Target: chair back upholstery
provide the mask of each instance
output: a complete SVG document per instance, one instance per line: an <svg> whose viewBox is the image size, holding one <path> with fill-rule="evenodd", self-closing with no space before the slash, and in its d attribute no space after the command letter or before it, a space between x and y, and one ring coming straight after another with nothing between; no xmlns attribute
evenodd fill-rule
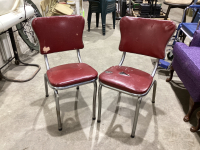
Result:
<svg viewBox="0 0 200 150"><path fill-rule="evenodd" d="M84 47L82 39L82 37L84 26L84 19L82 16L78 16L74 15L76 16L65 16L47 17L43 17L35 18L32 23L32 26L38 38L40 45L40 53L42 54L46 54L70 50L82 49Z"/></svg>
<svg viewBox="0 0 200 150"><path fill-rule="evenodd" d="M119 47L120 52L121 51L140 54L162 59L165 57L165 48L168 42L176 29L176 26L174 22L170 21L163 20L147 19L143 18L127 17L123 17L120 22L121 40Z"/></svg>

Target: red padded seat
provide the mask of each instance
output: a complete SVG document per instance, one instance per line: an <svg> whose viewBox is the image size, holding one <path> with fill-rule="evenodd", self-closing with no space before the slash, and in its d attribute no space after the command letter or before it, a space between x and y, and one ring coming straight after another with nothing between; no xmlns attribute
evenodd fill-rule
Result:
<svg viewBox="0 0 200 150"><path fill-rule="evenodd" d="M57 87L63 87L79 83L89 81L95 79L96 79L98 74L96 70L95 70L90 66L84 63L73 63L71 64L67 64L55 67L48 70L47 73L48 78L51 85Z"/></svg>
<svg viewBox="0 0 200 150"><path fill-rule="evenodd" d="M102 73L100 74L99 78L100 82L101 82L107 85L114 87L118 89L132 93L138 94L142 94L146 92L149 88L153 80L153 77L149 74L140 70L134 68L123 66L114 66L112 67L111 67Z"/></svg>

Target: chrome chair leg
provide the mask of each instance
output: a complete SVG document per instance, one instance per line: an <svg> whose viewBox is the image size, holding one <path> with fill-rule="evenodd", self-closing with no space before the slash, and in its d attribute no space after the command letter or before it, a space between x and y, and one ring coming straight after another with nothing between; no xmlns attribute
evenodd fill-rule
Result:
<svg viewBox="0 0 200 150"><path fill-rule="evenodd" d="M97 88L97 83L95 79L94 83L94 87L93 100L93 118L91 119L95 120L96 118L96 102Z"/></svg>
<svg viewBox="0 0 200 150"><path fill-rule="evenodd" d="M57 118L58 124L58 130L61 131L62 130L62 126L60 114L60 110L59 99L58 91L56 90L54 90L55 99L56 105Z"/></svg>
<svg viewBox="0 0 200 150"><path fill-rule="evenodd" d="M102 86L103 85L99 84L98 95L98 118L97 122L100 123L101 121L101 112L102 100L101 89L102 91Z"/></svg>
<svg viewBox="0 0 200 150"><path fill-rule="evenodd" d="M47 81L46 74L44 74L44 81L45 85L46 97L50 96L49 95L48 92L48 88Z"/></svg>
<svg viewBox="0 0 200 150"><path fill-rule="evenodd" d="M139 97L137 103L135 113L134 121L132 131L131 137L134 138L135 136L135 132L137 124L139 112L140 105L142 100L142 97Z"/></svg>
<svg viewBox="0 0 200 150"><path fill-rule="evenodd" d="M155 80L154 82L153 89L152 102L153 103L155 103L156 90L157 86L157 81Z"/></svg>

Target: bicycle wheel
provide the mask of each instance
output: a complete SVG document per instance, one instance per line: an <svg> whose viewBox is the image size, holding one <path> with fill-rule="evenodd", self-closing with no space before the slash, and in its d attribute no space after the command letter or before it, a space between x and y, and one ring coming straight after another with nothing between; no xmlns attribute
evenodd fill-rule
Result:
<svg viewBox="0 0 200 150"><path fill-rule="evenodd" d="M34 11L34 16L31 17L16 25L16 27L20 36L23 40L28 46L31 50L35 50L39 51L39 44L37 40L36 36L32 28L31 24L33 19L37 17L42 17L42 16L39 11L35 4L30 0L25 0L26 5L29 5L33 7Z"/></svg>

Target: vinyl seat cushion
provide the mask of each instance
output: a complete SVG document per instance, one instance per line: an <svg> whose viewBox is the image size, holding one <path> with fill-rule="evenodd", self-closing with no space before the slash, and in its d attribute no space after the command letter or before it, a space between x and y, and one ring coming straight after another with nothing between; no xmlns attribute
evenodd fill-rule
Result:
<svg viewBox="0 0 200 150"><path fill-rule="evenodd" d="M134 68L123 66L115 66L111 67L102 73L101 73L99 77L99 81L109 86L125 91L136 94L142 94L146 92L149 88L153 80L153 77L149 74L140 70Z"/></svg>
<svg viewBox="0 0 200 150"><path fill-rule="evenodd" d="M52 86L57 87L63 87L75 84L92 80L97 78L98 74L97 71L90 66L84 63L73 63L71 64L67 64L59 66L54 67L47 71L47 76L49 81Z"/></svg>
<svg viewBox="0 0 200 150"><path fill-rule="evenodd" d="M164 3L164 4L173 5L186 5L186 6L191 4L192 0L165 0Z"/></svg>

